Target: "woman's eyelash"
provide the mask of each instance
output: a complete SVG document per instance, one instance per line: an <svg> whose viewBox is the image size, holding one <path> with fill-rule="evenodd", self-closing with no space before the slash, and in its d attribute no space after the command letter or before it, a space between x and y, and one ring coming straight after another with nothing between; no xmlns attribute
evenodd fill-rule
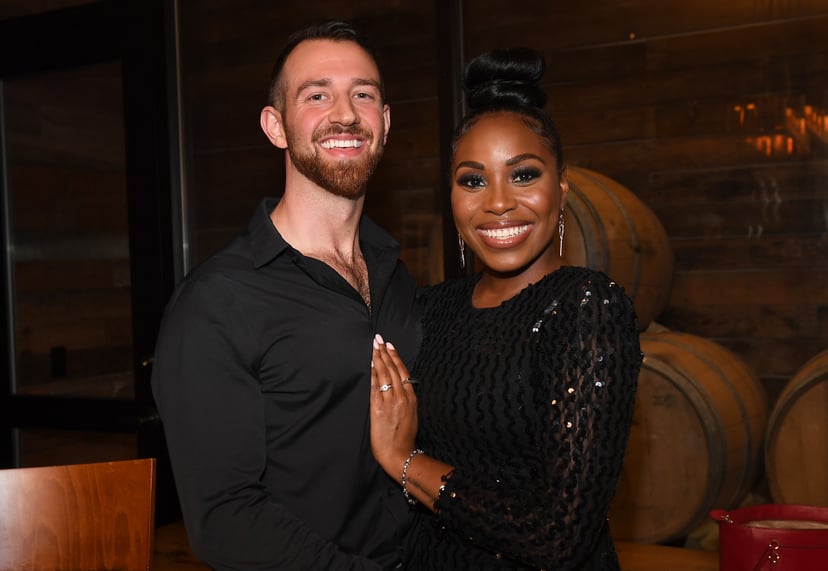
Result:
<svg viewBox="0 0 828 571"><path fill-rule="evenodd" d="M485 181L483 177L479 175L465 175L458 178L458 184L462 186L473 187L479 187L484 185Z"/></svg>
<svg viewBox="0 0 828 571"><path fill-rule="evenodd" d="M522 181L526 181L535 179L541 176L541 172L537 169L531 168L524 168L518 170L513 173L512 178L518 182Z"/></svg>

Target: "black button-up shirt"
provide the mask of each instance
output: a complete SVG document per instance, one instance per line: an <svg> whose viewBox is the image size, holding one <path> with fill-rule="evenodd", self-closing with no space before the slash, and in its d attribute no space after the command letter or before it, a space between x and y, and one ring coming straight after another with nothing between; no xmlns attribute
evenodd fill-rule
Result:
<svg viewBox="0 0 828 571"><path fill-rule="evenodd" d="M165 431L191 547L196 555L218 570L313 569L392 569L400 559L400 544L409 524L409 512L396 483L380 469L371 455L368 416L372 338L377 331L394 344L409 364L419 347L420 327L414 301L415 282L398 259L399 244L365 217L360 224L360 245L368 267L372 307L370 311L357 291L328 265L301 254L284 241L268 217L277 200L265 199L245 232L187 276L176 290L166 310L155 352L152 386Z"/></svg>

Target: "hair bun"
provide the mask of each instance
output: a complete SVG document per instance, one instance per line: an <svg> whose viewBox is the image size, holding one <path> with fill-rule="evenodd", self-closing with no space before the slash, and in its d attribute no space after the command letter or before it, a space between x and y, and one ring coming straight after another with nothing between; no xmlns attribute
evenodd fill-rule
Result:
<svg viewBox="0 0 828 571"><path fill-rule="evenodd" d="M470 112L487 108L518 107L534 107L542 110L546 102L546 95L537 84L545 72L545 62L540 53L530 48L509 48L494 50L480 55L471 61L466 68L463 84Z"/></svg>

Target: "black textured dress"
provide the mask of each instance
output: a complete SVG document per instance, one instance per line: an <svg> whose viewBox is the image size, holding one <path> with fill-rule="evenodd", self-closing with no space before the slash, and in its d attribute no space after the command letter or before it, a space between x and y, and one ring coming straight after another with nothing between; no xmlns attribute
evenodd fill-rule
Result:
<svg viewBox="0 0 828 571"><path fill-rule="evenodd" d="M419 408L418 446L428 454L455 467L437 503L437 516L424 510L418 519L413 553L407 569L418 571L510 569L583 570L615 570L619 568L607 521L608 508L620 471L628 437L641 358L635 312L623 289L600 272L564 266L497 307L480 309L471 306L472 291L480 276L448 282L422 290L424 343L411 375L421 381L417 388Z"/></svg>

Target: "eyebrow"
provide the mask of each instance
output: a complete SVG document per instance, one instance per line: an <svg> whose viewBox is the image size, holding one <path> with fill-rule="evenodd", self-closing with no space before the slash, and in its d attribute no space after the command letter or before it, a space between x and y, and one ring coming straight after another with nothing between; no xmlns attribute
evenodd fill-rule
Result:
<svg viewBox="0 0 828 571"><path fill-rule="evenodd" d="M352 81L352 86L368 86L376 88L378 90L380 89L380 85L378 81L373 79L369 79L357 78Z"/></svg>
<svg viewBox="0 0 828 571"><path fill-rule="evenodd" d="M545 164L545 161L539 156L535 154L531 153L524 153L511 158L506 161L506 165L511 166L517 164L526 160L533 159L537 160Z"/></svg>
<svg viewBox="0 0 828 571"><path fill-rule="evenodd" d="M309 88L318 87L327 87L331 85L331 80L327 78L323 79L310 80L305 82L298 86L296 93L298 94Z"/></svg>
<svg viewBox="0 0 828 571"><path fill-rule="evenodd" d="M537 160L545 164L545 161L538 155L531 153L522 153L524 154L517 155L507 160L505 164L508 166L512 166L526 160L533 159ZM486 170L484 165L476 161L461 161L455 169L455 172L461 168L465 167L484 171Z"/></svg>
<svg viewBox="0 0 828 571"><path fill-rule="evenodd" d="M465 167L480 170L485 170L485 166L481 163L474 161L463 161L459 163L455 169L455 172L461 168Z"/></svg>
<svg viewBox="0 0 828 571"><path fill-rule="evenodd" d="M330 78L323 78L321 79L310 80L301 84L297 89L296 93L299 94L310 88L321 87L330 87L333 83ZM372 79L357 78L351 81L351 87L366 86L370 86L380 90L379 82Z"/></svg>

